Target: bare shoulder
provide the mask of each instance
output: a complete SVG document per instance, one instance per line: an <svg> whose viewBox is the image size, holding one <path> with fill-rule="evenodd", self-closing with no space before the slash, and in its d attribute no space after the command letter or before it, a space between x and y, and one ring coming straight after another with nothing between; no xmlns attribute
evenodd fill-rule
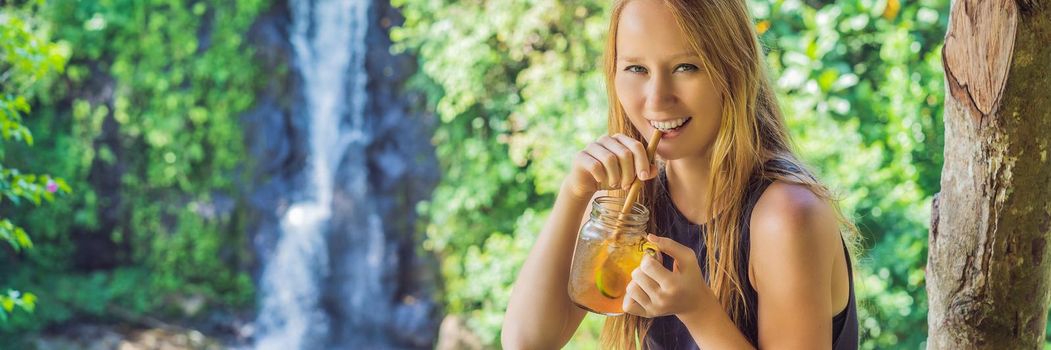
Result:
<svg viewBox="0 0 1051 350"><path fill-rule="evenodd" d="M834 211L830 203L820 197L804 185L774 181L761 195L753 209L750 224L753 236L758 235L762 238L778 239L774 237L765 237L775 235L779 236L788 235L827 235L833 238L838 238L837 223Z"/></svg>
<svg viewBox="0 0 1051 350"><path fill-rule="evenodd" d="M830 271L840 243L839 226L832 205L803 185L776 181L770 185L760 197L753 210L750 220L750 271L753 275L753 283L758 291L763 280L777 279L808 272Z"/></svg>

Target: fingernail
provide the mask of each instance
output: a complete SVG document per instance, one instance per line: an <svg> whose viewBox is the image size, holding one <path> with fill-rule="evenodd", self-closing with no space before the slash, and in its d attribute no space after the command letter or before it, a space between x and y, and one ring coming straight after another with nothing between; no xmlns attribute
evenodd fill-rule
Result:
<svg viewBox="0 0 1051 350"><path fill-rule="evenodd" d="M640 179L641 178L645 178L648 177L648 172L646 170L642 170L639 174Z"/></svg>
<svg viewBox="0 0 1051 350"><path fill-rule="evenodd" d="M652 242L656 241L657 237L653 234L647 234L646 238L647 240Z"/></svg>

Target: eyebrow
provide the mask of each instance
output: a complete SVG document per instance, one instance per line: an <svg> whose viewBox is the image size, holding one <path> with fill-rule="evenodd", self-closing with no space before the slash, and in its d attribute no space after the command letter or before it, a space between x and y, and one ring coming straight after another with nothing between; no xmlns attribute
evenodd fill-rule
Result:
<svg viewBox="0 0 1051 350"><path fill-rule="evenodd" d="M682 52L668 57L669 60L678 58L687 57L697 57L696 53L690 52ZM625 56L623 57L618 57L617 59L618 61L635 62L640 62L642 59L638 57L631 57Z"/></svg>

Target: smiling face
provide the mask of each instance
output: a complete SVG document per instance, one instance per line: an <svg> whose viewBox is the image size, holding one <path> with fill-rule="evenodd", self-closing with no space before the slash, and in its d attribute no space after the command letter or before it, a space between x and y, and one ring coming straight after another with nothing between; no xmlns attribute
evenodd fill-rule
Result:
<svg viewBox="0 0 1051 350"><path fill-rule="evenodd" d="M664 129L665 133L656 152L665 160L695 157L707 157L718 132L722 117L722 100L708 72L704 70L702 62L679 27L670 9L658 0L636 0L626 4L621 13L616 33L616 59L615 88L617 97L633 126L644 135L650 135L654 129Z"/></svg>

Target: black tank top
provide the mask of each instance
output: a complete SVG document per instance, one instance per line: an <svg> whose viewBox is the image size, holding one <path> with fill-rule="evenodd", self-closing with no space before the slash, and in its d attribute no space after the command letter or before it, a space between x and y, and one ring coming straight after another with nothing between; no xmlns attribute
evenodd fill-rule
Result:
<svg viewBox="0 0 1051 350"><path fill-rule="evenodd" d="M750 233L749 226L752 210L762 193L773 181L756 173L752 178L746 190L744 205L739 223L742 237L738 252L740 258L736 270L743 285L747 308L745 319L737 327L754 346L758 347L758 296L750 281L748 272L749 260ZM660 235L669 237L688 247L692 247L697 254L701 269L706 275L706 251L703 226L691 223L674 205L668 193L667 178L665 172L661 169L656 186L654 208L653 213ZM687 329L675 315L655 317L645 339L646 349L654 350L665 349L699 349ZM851 277L849 284L849 298L846 308L833 317L832 349L837 350L857 349L859 337L853 278ZM796 167L783 162L767 162L768 170L793 173ZM849 253L844 243L844 249L847 259L848 275L853 276ZM670 269L672 265L672 258L665 256L664 265Z"/></svg>

